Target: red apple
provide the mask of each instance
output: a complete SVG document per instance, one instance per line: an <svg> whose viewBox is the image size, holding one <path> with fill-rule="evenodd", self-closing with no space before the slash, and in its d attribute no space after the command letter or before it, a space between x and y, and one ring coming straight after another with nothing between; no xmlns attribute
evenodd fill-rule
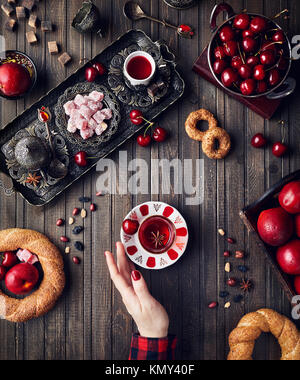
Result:
<svg viewBox="0 0 300 380"><path fill-rule="evenodd" d="M295 277L294 285L296 293L298 294L296 295L300 295L300 276L296 276L298 277Z"/></svg>
<svg viewBox="0 0 300 380"><path fill-rule="evenodd" d="M277 208L266 210L261 213L258 220L257 226L259 234L262 240L269 245L276 247L280 246L286 243L290 239L292 235L294 230L293 223L293 218L286 212L285 212L281 207Z"/></svg>
<svg viewBox="0 0 300 380"><path fill-rule="evenodd" d="M293 181L286 185L282 190L279 195L279 202L282 208L286 210L287 212L292 214L296 214L300 213L300 181Z"/></svg>
<svg viewBox="0 0 300 380"><path fill-rule="evenodd" d="M15 63L6 63L0 66L0 90L4 95L9 97L20 96L27 92L32 84L30 75L27 69L23 66L19 64Z"/></svg>
<svg viewBox="0 0 300 380"><path fill-rule="evenodd" d="M7 272L5 279L5 284L7 289L14 294L19 295L25 295L32 291L34 287L38 281L39 275L38 271L35 266L27 263L23 263L15 266Z"/></svg>
<svg viewBox="0 0 300 380"><path fill-rule="evenodd" d="M277 251L277 259L278 263L281 268L286 274L293 275L300 275L300 240L296 239L279 248Z"/></svg>

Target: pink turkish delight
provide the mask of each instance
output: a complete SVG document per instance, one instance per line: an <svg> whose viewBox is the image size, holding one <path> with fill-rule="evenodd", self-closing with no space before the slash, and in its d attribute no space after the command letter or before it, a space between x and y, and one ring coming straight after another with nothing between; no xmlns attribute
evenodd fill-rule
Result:
<svg viewBox="0 0 300 380"><path fill-rule="evenodd" d="M80 132L81 137L85 140L86 140L93 136L94 135L94 131L92 129L88 128L84 129L83 128Z"/></svg>
<svg viewBox="0 0 300 380"><path fill-rule="evenodd" d="M78 107L83 106L81 105L87 104L87 99L83 96L80 94L76 95L76 96L74 100L75 105Z"/></svg>
<svg viewBox="0 0 300 380"><path fill-rule="evenodd" d="M96 127L95 132L99 137L108 127L108 125L104 122L101 123L101 124Z"/></svg>
<svg viewBox="0 0 300 380"><path fill-rule="evenodd" d="M102 115L104 115L104 120L110 120L112 117L112 110L107 108L101 110Z"/></svg>
<svg viewBox="0 0 300 380"><path fill-rule="evenodd" d="M75 103L73 102L75 101L71 101L67 102L65 105L64 103L64 108L66 115L70 116L72 111L76 109L77 108Z"/></svg>
<svg viewBox="0 0 300 380"><path fill-rule="evenodd" d="M71 133L75 133L77 129L77 125L75 121L73 119L69 119L68 124L67 130Z"/></svg>
<svg viewBox="0 0 300 380"><path fill-rule="evenodd" d="M38 262L39 262L38 257L26 249L19 249L17 253L17 256L20 261L23 262L27 263L32 265Z"/></svg>
<svg viewBox="0 0 300 380"><path fill-rule="evenodd" d="M95 113L103 108L103 103L99 102L98 103L93 101L89 101L87 105L91 110Z"/></svg>
<svg viewBox="0 0 300 380"><path fill-rule="evenodd" d="M103 114L103 111L100 111L96 112L93 116L94 120L99 124L100 124L104 121L105 117L105 114Z"/></svg>
<svg viewBox="0 0 300 380"><path fill-rule="evenodd" d="M100 92L96 91L92 91L89 95L89 99L94 101L97 102L102 102L104 98L104 94Z"/></svg>
<svg viewBox="0 0 300 380"><path fill-rule="evenodd" d="M94 111L92 110L87 106L86 105L82 105L79 109L78 111L88 122L94 114Z"/></svg>

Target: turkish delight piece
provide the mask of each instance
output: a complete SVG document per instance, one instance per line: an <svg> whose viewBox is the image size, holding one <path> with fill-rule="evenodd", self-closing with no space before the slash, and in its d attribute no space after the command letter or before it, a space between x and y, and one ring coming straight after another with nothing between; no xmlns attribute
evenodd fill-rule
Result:
<svg viewBox="0 0 300 380"><path fill-rule="evenodd" d="M77 130L77 125L75 121L73 120L75 119L69 119L68 124L67 130L71 133L75 133Z"/></svg>
<svg viewBox="0 0 300 380"><path fill-rule="evenodd" d="M74 102L78 108L83 105L86 105L87 103L87 99L83 96L81 94L77 94L74 100Z"/></svg>
<svg viewBox="0 0 300 380"><path fill-rule="evenodd" d="M104 122L101 123L101 124L96 127L95 132L98 136L102 134L108 127L108 125Z"/></svg>
<svg viewBox="0 0 300 380"><path fill-rule="evenodd" d="M85 119L89 121L94 114L94 111L89 108L88 106L84 105L82 105L79 109L78 111Z"/></svg>
<svg viewBox="0 0 300 380"><path fill-rule="evenodd" d="M17 256L20 261L23 262L27 263L32 265L38 262L39 262L38 257L37 256L33 254L29 251L25 249L19 249L17 253Z"/></svg>
<svg viewBox="0 0 300 380"><path fill-rule="evenodd" d="M75 103L73 102L75 101L68 101L68 102L64 104L64 108L66 115L70 116L72 111L77 109L75 108L77 108Z"/></svg>
<svg viewBox="0 0 300 380"><path fill-rule="evenodd" d="M92 91L89 95L89 98L94 101L97 102L102 102L104 98L104 94L100 92L96 91Z"/></svg>
<svg viewBox="0 0 300 380"><path fill-rule="evenodd" d="M93 130L94 132L96 128L97 128L98 124L92 117L89 121L89 128Z"/></svg>
<svg viewBox="0 0 300 380"><path fill-rule="evenodd" d="M85 128L87 129L82 129L80 132L81 137L85 140L86 140L93 136L94 135L94 131L89 128Z"/></svg>
<svg viewBox="0 0 300 380"><path fill-rule="evenodd" d="M112 110L107 108L101 110L101 114L104 115L104 120L110 120L112 117Z"/></svg>
<svg viewBox="0 0 300 380"><path fill-rule="evenodd" d="M87 105L91 110L95 113L100 110L102 109L103 105L103 103L99 102L98 103L93 101L89 101Z"/></svg>
<svg viewBox="0 0 300 380"><path fill-rule="evenodd" d="M105 119L105 115L101 112L103 111L97 111L93 116L94 120L99 124L101 124Z"/></svg>

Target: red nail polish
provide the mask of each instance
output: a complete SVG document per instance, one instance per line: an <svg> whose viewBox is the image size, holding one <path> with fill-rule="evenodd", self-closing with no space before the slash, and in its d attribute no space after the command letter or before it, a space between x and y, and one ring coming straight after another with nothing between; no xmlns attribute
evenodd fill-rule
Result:
<svg viewBox="0 0 300 380"><path fill-rule="evenodd" d="M132 277L134 281L137 281L141 279L141 276L139 272L137 271L133 271L132 273Z"/></svg>

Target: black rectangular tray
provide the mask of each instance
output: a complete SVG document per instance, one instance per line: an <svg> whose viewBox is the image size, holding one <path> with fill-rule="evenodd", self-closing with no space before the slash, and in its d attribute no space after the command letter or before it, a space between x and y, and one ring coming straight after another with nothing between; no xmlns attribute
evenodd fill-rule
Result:
<svg viewBox="0 0 300 380"><path fill-rule="evenodd" d="M184 94L185 83L176 69L175 57L164 43L160 42L153 42L142 30L130 30L122 36L111 45L55 88L49 92L37 102L11 122L0 132L0 148L10 140L19 131L29 126L37 120L37 110L44 106L49 107L53 117L50 127L53 132L59 132L55 124L55 117L54 108L60 96L69 88L85 80L85 68L92 63L90 62L99 61L109 69L112 59L120 52L134 45L138 45L142 50L159 51L161 55L168 64L171 70L170 79L170 83L167 94L157 102L147 107L134 107L120 102L121 114L121 121L117 132L108 142L99 144L99 152L93 154L96 158L89 161L88 167L80 168L74 163L73 157L80 149L75 145L66 140L70 158L69 173L66 177L48 190L41 196L34 191L13 180L14 190L20 193L25 199L29 203L36 206L42 206L48 203L70 186L95 166L100 159L105 157L116 149L140 130L143 126L138 127L132 124L129 119L129 113L134 108L140 108L145 116L149 120L153 120L174 103ZM4 154L0 150L0 171L9 176ZM101 77L98 83L105 86L110 89L108 82L108 75Z"/></svg>
<svg viewBox="0 0 300 380"><path fill-rule="evenodd" d="M285 177L268 190L262 197L252 204L248 206L240 212L240 216L249 231L254 239L257 245L265 255L274 272L281 284L290 302L296 294L293 284L292 276L289 276L284 273L279 266L276 260L276 248L270 247L261 240L257 230L257 223L260 213L264 210L271 208L278 207L278 196L283 187L290 182L300 180L300 170L299 170Z"/></svg>

